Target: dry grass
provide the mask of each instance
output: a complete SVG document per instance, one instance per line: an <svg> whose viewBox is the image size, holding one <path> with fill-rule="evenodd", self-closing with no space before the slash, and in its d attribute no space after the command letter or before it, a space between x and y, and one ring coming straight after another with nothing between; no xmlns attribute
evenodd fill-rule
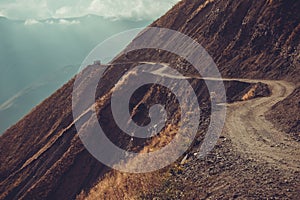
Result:
<svg viewBox="0 0 300 200"><path fill-rule="evenodd" d="M110 199L114 200L125 199L137 199L144 194L146 194L151 190L158 187L170 176L169 169L173 168L176 170L181 170L180 167L175 164L161 170L149 173L139 174L124 173L120 172L114 170L108 173L100 180L96 186L91 189L87 195L83 192L79 195L77 197L78 200L87 199L85 200L104 199ZM178 127L173 125L168 125L162 132L159 137L154 137L141 151L141 153L146 153L155 151L163 147L171 141L177 133ZM139 158L132 158L132 160L127 164L134 169L142 164L144 162Z"/></svg>
<svg viewBox="0 0 300 200"><path fill-rule="evenodd" d="M257 85L253 86L242 98L243 101L246 101L254 98L255 97L255 93L258 87Z"/></svg>
<svg viewBox="0 0 300 200"><path fill-rule="evenodd" d="M216 0L207 0L197 8L197 11L196 9L194 13L193 11L193 13L189 19L192 19L205 8L211 3L212 3Z"/></svg>

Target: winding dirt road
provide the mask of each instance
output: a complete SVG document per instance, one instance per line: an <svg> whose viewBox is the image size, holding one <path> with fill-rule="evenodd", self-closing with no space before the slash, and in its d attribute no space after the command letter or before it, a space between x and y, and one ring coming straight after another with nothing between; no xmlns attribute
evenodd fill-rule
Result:
<svg viewBox="0 0 300 200"><path fill-rule="evenodd" d="M224 132L232 141L237 150L258 161L265 161L265 163L271 164L277 167L288 169L300 170L300 144L286 135L288 134L283 133L276 129L272 123L265 119L264 114L275 104L281 101L291 94L295 88L295 86L285 81L261 80L257 80L239 79L239 81L250 82L261 82L267 84L272 91L272 95L269 97L260 98L242 102L238 102L227 105L227 117Z"/></svg>
<svg viewBox="0 0 300 200"><path fill-rule="evenodd" d="M229 138L230 138L236 150L246 156L264 164L269 164L276 168L289 169L299 171L300 169L300 144L291 138L286 134L276 129L272 123L265 118L265 114L272 106L288 97L292 93L296 86L286 81L265 80L245 79L230 79L226 78L222 79L210 78L200 78L198 79L221 81L238 81L252 83L262 82L268 85L272 93L269 97L258 98L246 101L231 103L233 104L226 104L227 108L227 112L226 121L223 134ZM158 75L176 79L186 79L187 77L174 75L165 73L167 66L166 64L164 67L151 73ZM151 65L156 63L147 63Z"/></svg>

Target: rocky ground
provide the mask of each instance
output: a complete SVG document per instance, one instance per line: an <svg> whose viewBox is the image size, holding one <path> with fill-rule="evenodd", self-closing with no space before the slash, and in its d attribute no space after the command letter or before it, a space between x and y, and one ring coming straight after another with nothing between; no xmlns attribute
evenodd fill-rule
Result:
<svg viewBox="0 0 300 200"><path fill-rule="evenodd" d="M170 170L170 176L162 184L162 186L146 194L141 196L141 199L298 199L300 192L300 185L299 181L300 175L299 171L288 170L286 171L268 164L269 163L260 163L249 157L241 154L232 146L232 141L225 136L222 136L216 148L204 159L198 159L195 151L190 151L190 156L187 162Z"/></svg>

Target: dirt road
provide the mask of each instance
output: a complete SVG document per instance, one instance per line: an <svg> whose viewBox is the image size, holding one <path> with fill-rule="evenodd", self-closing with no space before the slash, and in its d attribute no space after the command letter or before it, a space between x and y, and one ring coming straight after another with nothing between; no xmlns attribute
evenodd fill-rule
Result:
<svg viewBox="0 0 300 200"><path fill-rule="evenodd" d="M252 83L262 82L268 85L272 93L270 97L258 98L246 101L231 103L233 104L227 104L227 112L226 121L223 133L223 135L229 137L237 151L243 154L244 156L252 158L259 162L272 165L274 167L284 169L290 169L298 171L300 170L300 144L291 138L286 134L276 129L272 123L265 118L265 114L272 106L288 97L296 87L294 85L285 81L266 80L244 79L232 79L224 78L223 81L238 81ZM151 73L158 75L176 79L186 79L187 77L170 74L165 73L167 66L166 64L164 67ZM217 81L221 79L211 78L199 78L201 79ZM156 63L147 63L151 65Z"/></svg>
<svg viewBox="0 0 300 200"><path fill-rule="evenodd" d="M247 101L230 104L227 105L227 117L225 127L224 134L229 136L237 150L256 160L268 163L277 167L298 170L300 170L300 144L287 136L287 134L283 133L276 129L272 123L265 119L264 114L275 104L281 101L291 94L294 89L294 85L284 81L262 80L251 80L239 79L240 81L249 82L262 82L268 85L272 92L271 96L262 98L254 99Z"/></svg>

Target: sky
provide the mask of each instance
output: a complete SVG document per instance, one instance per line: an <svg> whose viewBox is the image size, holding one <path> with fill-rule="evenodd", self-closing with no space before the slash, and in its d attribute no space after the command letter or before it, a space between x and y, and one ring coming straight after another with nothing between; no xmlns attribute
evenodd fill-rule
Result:
<svg viewBox="0 0 300 200"><path fill-rule="evenodd" d="M0 0L0 15L12 19L21 19L19 20L38 19L36 20L51 18L67 18L84 16L90 14L94 14L108 18L119 19L144 20L151 20L159 17L179 1L180 0Z"/></svg>

